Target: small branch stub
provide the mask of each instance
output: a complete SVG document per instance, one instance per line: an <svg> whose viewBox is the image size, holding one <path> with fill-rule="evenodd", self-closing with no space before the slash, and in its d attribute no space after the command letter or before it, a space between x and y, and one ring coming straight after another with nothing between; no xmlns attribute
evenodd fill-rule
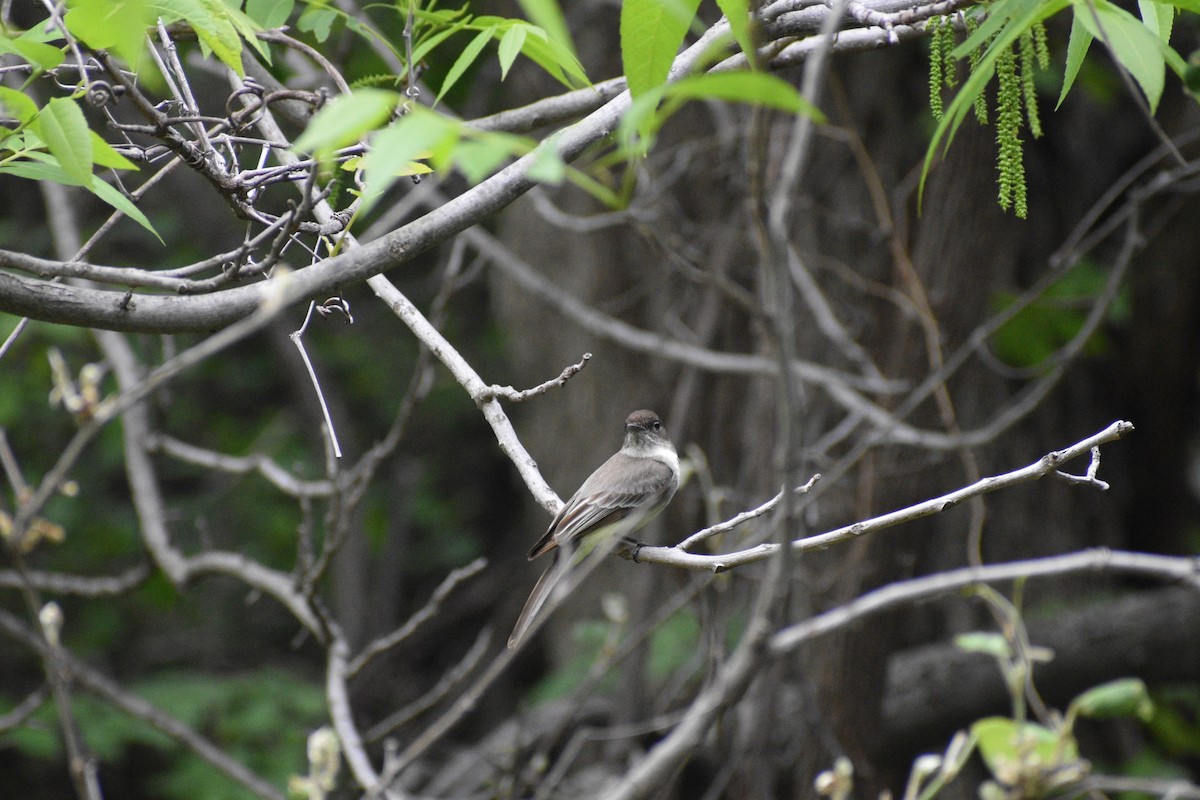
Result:
<svg viewBox="0 0 1200 800"><path fill-rule="evenodd" d="M591 352L584 352L580 362L569 366L556 377L537 386L524 390L518 390L511 386L502 386L494 384L480 391L476 397L476 404L480 405L496 398L507 400L514 403L523 401L545 393L551 389L564 384L578 373L585 367L592 357Z"/></svg>

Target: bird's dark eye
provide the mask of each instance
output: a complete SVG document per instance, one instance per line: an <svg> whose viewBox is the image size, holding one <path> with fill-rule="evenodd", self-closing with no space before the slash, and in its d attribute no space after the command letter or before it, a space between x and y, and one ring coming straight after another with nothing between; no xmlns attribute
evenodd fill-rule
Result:
<svg viewBox="0 0 1200 800"><path fill-rule="evenodd" d="M651 423L651 427L655 430L659 430L663 427L662 426L661 422L657 421L655 421Z"/></svg>

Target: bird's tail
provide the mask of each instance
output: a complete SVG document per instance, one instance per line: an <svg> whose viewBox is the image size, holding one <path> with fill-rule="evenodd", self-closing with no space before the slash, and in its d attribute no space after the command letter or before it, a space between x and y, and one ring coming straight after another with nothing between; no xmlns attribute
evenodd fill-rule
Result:
<svg viewBox="0 0 1200 800"><path fill-rule="evenodd" d="M539 579L526 602L518 618L507 644L509 649L514 648L522 639L536 616L569 568L571 559L560 558L560 550L553 550L553 560Z"/></svg>

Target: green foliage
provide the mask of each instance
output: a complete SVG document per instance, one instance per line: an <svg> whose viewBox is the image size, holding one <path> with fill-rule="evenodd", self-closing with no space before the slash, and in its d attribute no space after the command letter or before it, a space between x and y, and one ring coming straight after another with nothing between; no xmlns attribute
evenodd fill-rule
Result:
<svg viewBox="0 0 1200 800"><path fill-rule="evenodd" d="M625 0L621 6L620 35L623 67L629 91L635 100L660 87L666 82L668 72L699 6L699 0Z"/></svg>
<svg viewBox="0 0 1200 800"><path fill-rule="evenodd" d="M295 8L295 0L246 0L245 9L246 14L264 29L271 29L280 27L286 24Z"/></svg>
<svg viewBox="0 0 1200 800"><path fill-rule="evenodd" d="M147 217L121 192L92 173L97 165L113 169L134 169L134 165L91 131L78 101L88 87L80 84L72 97L53 97L40 109L27 97L8 87L0 101L21 122L17 128L0 129L0 171L17 177L83 187L157 236ZM134 68L141 63L146 30L157 18L168 24L184 22L196 33L203 54L215 54L230 70L242 75L242 39L255 44L254 34L259 28L252 18L219 0L70 0L63 22L70 36L94 49L111 51ZM56 25L39 25L14 37L0 31L0 51L25 59L35 74L62 65L68 42ZM148 71L144 80L152 80Z"/></svg>
<svg viewBox="0 0 1200 800"><path fill-rule="evenodd" d="M946 77L946 21L930 21L926 26L931 35L930 56L930 107L938 124L927 151L921 179L921 192L935 155L948 149L969 107L981 123L987 123L985 91L992 78L996 77L998 205L1022 218L1028 216L1021 131L1026 124L1035 139L1043 133L1036 102L1034 71L1047 69L1051 60L1044 21L1070 7L1073 17L1058 105L1063 101L1077 77L1092 41L1100 38L1120 67L1134 78L1153 113L1162 94L1166 66L1183 77L1189 67L1169 43L1177 6L1186 9L1194 0L1176 0L1175 4L1153 0L1141 0L1138 5L1141 19L1105 0L996 0L965 16L966 41L953 51L956 57L969 57L970 75L947 108L943 109L941 89L949 84Z"/></svg>
<svg viewBox="0 0 1200 800"><path fill-rule="evenodd" d="M311 152L319 158L327 158L336 150L355 143L366 134L382 125L393 113L400 99L397 93L385 90L366 88L335 97L314 116L305 130L294 142L294 149L301 152Z"/></svg>
<svg viewBox="0 0 1200 800"><path fill-rule="evenodd" d="M590 678L593 665L602 655L612 627L607 623L595 620L578 623L571 632L576 644L574 657L567 663L541 680L529 693L528 702L537 705L565 697ZM601 688L611 690L616 684L616 676L610 672L601 682Z"/></svg>
<svg viewBox="0 0 1200 800"><path fill-rule="evenodd" d="M652 145L659 129L687 102L694 100L717 100L757 105L794 114L802 113L824 122L824 115L804 99L793 85L769 73L740 71L701 74L686 77L676 82L662 85L635 99L622 119L617 135L621 158L632 158L644 155Z"/></svg>
<svg viewBox="0 0 1200 800"><path fill-rule="evenodd" d="M758 62L752 29L752 22L749 12L749 0L717 0L717 4L729 23L734 39L747 57L752 68L756 68Z"/></svg>
<svg viewBox="0 0 1200 800"><path fill-rule="evenodd" d="M1173 758L1200 758L1200 686L1180 686L1155 691L1153 712L1147 724L1153 736L1155 745L1166 755Z"/></svg>
<svg viewBox="0 0 1200 800"><path fill-rule="evenodd" d="M305 735L325 719L324 698L319 688L278 670L265 670L247 675L219 677L197 672L165 673L143 680L129 690L203 734L232 757L281 787L289 775L304 771ZM129 716L88 695L76 695L72 708L90 748L102 762L115 762L129 755L133 747L148 747L161 753L167 766L150 780L150 786L161 798L245 799L247 791L216 771L198 756L141 720ZM52 708L48 705L39 710L25 725L11 732L7 741L30 759L57 760L64 758Z"/></svg>
<svg viewBox="0 0 1200 800"><path fill-rule="evenodd" d="M646 668L648 677L657 682L666 681L688 666L699 649L701 630L699 619L695 611L690 608L685 608L675 614L654 631L650 641L650 648Z"/></svg>
<svg viewBox="0 0 1200 800"><path fill-rule="evenodd" d="M53 98L33 121L31 128L42 137L50 151L64 171L72 180L82 186L90 181L93 167L92 150L87 122L79 106L72 100L64 98Z"/></svg>
<svg viewBox="0 0 1200 800"><path fill-rule="evenodd" d="M1033 368L1042 364L1077 335L1085 323L1088 311L1099 294L1105 290L1108 276L1097 264L1085 261L1069 269L1039 297L1008 320L993 335L991 343L994 353L1004 362L1014 367ZM1118 323L1129 314L1128 291L1121 290L1110 307L1109 320ZM1103 331L1099 329L1085 345L1085 354L1098 355L1108 348L1108 340ZM994 299L992 305L997 311L1006 308L1016 301L1017 295L1003 292Z"/></svg>

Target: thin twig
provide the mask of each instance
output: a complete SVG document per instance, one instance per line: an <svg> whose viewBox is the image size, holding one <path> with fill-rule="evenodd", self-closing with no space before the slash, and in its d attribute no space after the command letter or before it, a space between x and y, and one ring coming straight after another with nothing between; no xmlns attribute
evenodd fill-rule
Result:
<svg viewBox="0 0 1200 800"><path fill-rule="evenodd" d="M441 605L452 592L463 582L477 574L487 566L487 559L478 558L465 566L452 570L435 590L425 605L396 630L371 642L356 656L349 661L346 670L346 679L352 679L375 658L401 643L439 612Z"/></svg>
<svg viewBox="0 0 1200 800"><path fill-rule="evenodd" d="M477 404L496 398L507 400L516 403L544 394L551 389L563 385L585 367L592 357L591 352L583 354L581 361L566 368L556 377L534 387L523 390L517 390L511 386L502 386L493 384L485 388L475 399Z"/></svg>

